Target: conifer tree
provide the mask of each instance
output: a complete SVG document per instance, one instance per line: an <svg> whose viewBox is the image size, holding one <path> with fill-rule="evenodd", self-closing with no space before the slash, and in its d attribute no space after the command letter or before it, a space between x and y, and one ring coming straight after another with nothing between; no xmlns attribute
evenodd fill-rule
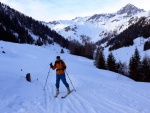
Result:
<svg viewBox="0 0 150 113"><path fill-rule="evenodd" d="M116 68L117 72L124 75L125 73L125 63L122 63L120 60L117 64L116 62Z"/></svg>
<svg viewBox="0 0 150 113"><path fill-rule="evenodd" d="M94 57L94 61L95 59L94 64L97 68L98 66L98 62L100 51L100 47L98 47Z"/></svg>
<svg viewBox="0 0 150 113"><path fill-rule="evenodd" d="M114 56L111 52L108 56L107 61L107 68L108 70L116 72L116 61Z"/></svg>
<svg viewBox="0 0 150 113"><path fill-rule="evenodd" d="M130 77L134 80L139 81L140 79L140 70L141 66L140 57L141 59L139 52L137 48L136 48L133 56L131 57L129 65L129 71Z"/></svg>
<svg viewBox="0 0 150 113"><path fill-rule="evenodd" d="M105 58L102 50L101 49L98 60L98 64L97 67L101 69L106 69L105 60Z"/></svg>
<svg viewBox="0 0 150 113"><path fill-rule="evenodd" d="M141 60L140 62L141 57L137 48L136 47L134 55L136 68L135 72L136 74L136 80L139 81L140 79L140 75L141 77L140 73L141 69L140 71L141 65Z"/></svg>
<svg viewBox="0 0 150 113"><path fill-rule="evenodd" d="M60 53L64 53L64 50L62 48Z"/></svg>
<svg viewBox="0 0 150 113"><path fill-rule="evenodd" d="M150 59L149 58L145 56L142 61L141 64L141 73L140 76L141 74L140 81L150 82Z"/></svg>
<svg viewBox="0 0 150 113"><path fill-rule="evenodd" d="M134 56L132 55L131 59L130 57L129 68L129 74L131 79L135 80L135 76L136 78L135 74L135 70L136 68Z"/></svg>

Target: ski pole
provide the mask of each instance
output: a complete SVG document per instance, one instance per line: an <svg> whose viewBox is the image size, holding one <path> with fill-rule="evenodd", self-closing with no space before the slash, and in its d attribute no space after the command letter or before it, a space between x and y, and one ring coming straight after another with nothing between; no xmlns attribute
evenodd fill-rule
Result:
<svg viewBox="0 0 150 113"><path fill-rule="evenodd" d="M45 90L45 88L47 81L50 71L50 67L49 70L47 77L44 88L42 89Z"/></svg>
<svg viewBox="0 0 150 113"><path fill-rule="evenodd" d="M76 91L70 78L66 70L65 71L72 85L74 90Z"/></svg>

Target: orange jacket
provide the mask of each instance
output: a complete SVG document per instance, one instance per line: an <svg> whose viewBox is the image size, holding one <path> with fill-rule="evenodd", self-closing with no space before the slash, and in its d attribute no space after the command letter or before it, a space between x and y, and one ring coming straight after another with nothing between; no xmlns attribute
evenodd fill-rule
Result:
<svg viewBox="0 0 150 113"><path fill-rule="evenodd" d="M56 69L56 74L64 74L65 72L64 71L66 68L66 63L65 65L64 61L60 60L56 61L55 61L54 67L53 65L52 67L53 70Z"/></svg>

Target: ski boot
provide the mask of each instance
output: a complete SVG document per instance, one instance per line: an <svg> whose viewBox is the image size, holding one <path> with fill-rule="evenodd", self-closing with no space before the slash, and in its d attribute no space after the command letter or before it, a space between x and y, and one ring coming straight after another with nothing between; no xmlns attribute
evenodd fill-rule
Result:
<svg viewBox="0 0 150 113"><path fill-rule="evenodd" d="M59 88L56 88L56 94L59 94Z"/></svg>
<svg viewBox="0 0 150 113"><path fill-rule="evenodd" d="M69 87L67 87L67 93L69 94L71 92Z"/></svg>

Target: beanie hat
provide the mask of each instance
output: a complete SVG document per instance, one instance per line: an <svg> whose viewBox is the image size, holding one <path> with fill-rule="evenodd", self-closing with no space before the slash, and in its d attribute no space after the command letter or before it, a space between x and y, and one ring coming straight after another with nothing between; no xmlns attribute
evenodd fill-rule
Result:
<svg viewBox="0 0 150 113"><path fill-rule="evenodd" d="M57 56L56 59L60 59L60 56Z"/></svg>

